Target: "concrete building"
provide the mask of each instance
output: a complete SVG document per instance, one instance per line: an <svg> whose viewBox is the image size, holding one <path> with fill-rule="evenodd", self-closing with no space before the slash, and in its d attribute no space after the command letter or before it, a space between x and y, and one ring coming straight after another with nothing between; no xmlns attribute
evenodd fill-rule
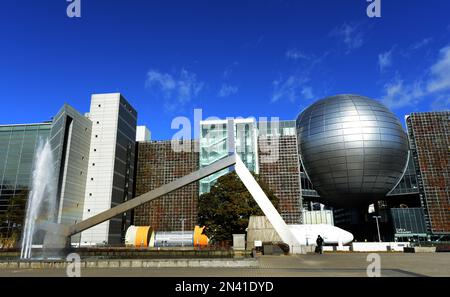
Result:
<svg viewBox="0 0 450 297"><path fill-rule="evenodd" d="M57 208L56 222L68 225L74 224L82 220L89 160L92 122L66 103L54 118L50 135L50 142L56 163L55 168L58 176L56 210ZM72 242L79 242L79 235L72 236Z"/></svg>
<svg viewBox="0 0 450 297"><path fill-rule="evenodd" d="M235 124L235 149L249 170L260 175L263 180L280 200L280 211L283 218L288 224L301 224L301 207L302 203L299 172L299 160L297 150L297 141L295 125L295 121L279 121L271 122L265 121L257 122L253 119L236 119ZM211 121L203 121L199 124L201 128L200 139L200 167L207 166L228 155L228 141L227 136L228 124L227 120L215 120ZM207 192L219 177L229 172L228 168L205 179L200 181L200 194Z"/></svg>
<svg viewBox="0 0 450 297"><path fill-rule="evenodd" d="M136 132L137 112L125 98L119 93L99 94L92 95L90 111L88 116L92 123L92 131L89 162L83 217L85 219L131 199L133 194ZM124 239L126 230L131 222L131 213L126 213L122 215L83 232L81 238L81 244L89 245L96 244L120 244Z"/></svg>
<svg viewBox="0 0 450 297"><path fill-rule="evenodd" d="M436 239L450 234L449 192L450 184L449 130L450 112L414 113L406 117L408 134L404 133L395 116L377 102L365 97L345 95L317 102L295 121L258 122L254 119L239 119L234 121L234 148L249 170L258 174L280 200L280 214L288 224L307 224L324 223L350 230L356 226L355 239L360 240L376 240L376 229L374 215L378 216L383 240L420 238L424 239ZM90 112L84 116L68 105L64 105L51 122L38 124L0 126L0 214L21 206L17 201L27 201L34 154L38 141L49 137L56 162L58 178L58 211L55 219L62 224L73 224L124 202L226 157L230 153L227 120L200 121L200 140L184 140L183 151L174 150L171 141L150 141L151 133L145 126L137 127L137 112L120 93L92 95ZM207 192L219 177L231 171L225 169L216 174L160 198L88 230L71 239L84 245L109 244L122 244L127 229L131 224L152 226L156 230L167 231L192 229L197 222L197 202L199 194ZM20 229L20 223L6 220L0 227L2 235ZM366 206L373 203L373 210L369 213ZM335 216L330 219L331 210Z"/></svg>
<svg viewBox="0 0 450 297"><path fill-rule="evenodd" d="M150 141L151 139L151 133L149 129L145 126L137 126L136 131L136 142L141 142Z"/></svg>
<svg viewBox="0 0 450 297"><path fill-rule="evenodd" d="M90 113L83 115L67 104L62 107L52 121L40 124L0 126L0 213L10 211L12 207L20 207L24 209L28 196L34 156L39 141L49 139L55 161L57 185L57 195L55 221L62 224L71 225L98 213L131 199L133 194L137 113L121 94L92 94ZM123 240L127 228L131 222L131 212L113 219L72 238L72 243L93 244L120 244ZM1 225L3 232L8 233L14 228L21 232L21 222L10 222ZM149 131L144 127L141 138L149 138Z"/></svg>
<svg viewBox="0 0 450 297"><path fill-rule="evenodd" d="M277 196L280 200L280 211L283 218L288 224L299 224L301 220L301 207L302 203L299 174L299 161L297 151L297 140L295 130L295 121L284 121L272 123L266 122L257 123L252 119L239 120L235 121L235 148L249 169L254 172L259 172L262 179ZM172 149L170 141L144 142L139 142L137 164L136 195L142 194L194 171L201 167L209 165L228 155L228 141L227 136L228 122L223 120L201 122L200 153L196 152L197 143L190 141L182 152L177 152ZM150 225L159 230L181 230L181 221L184 220L186 228L193 226L197 219L197 203L198 195L192 195L192 190L199 185L190 186L160 198L156 201L140 207L135 210L135 225ZM200 181L199 194L207 192L219 177L229 172L229 168L221 171L210 177Z"/></svg>

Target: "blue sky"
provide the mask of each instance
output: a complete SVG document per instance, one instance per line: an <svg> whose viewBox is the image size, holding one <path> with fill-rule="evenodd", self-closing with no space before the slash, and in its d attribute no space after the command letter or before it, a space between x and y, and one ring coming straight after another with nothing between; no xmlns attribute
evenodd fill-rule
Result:
<svg viewBox="0 0 450 297"><path fill-rule="evenodd" d="M82 18L67 18L65 0L32 0L2 1L0 12L0 85L1 93L0 124L37 122L48 120L65 102L84 112L89 110L90 93L121 92L139 112L139 124L148 125L155 139L170 139L176 131L171 129L171 121L178 116L193 117L193 108L203 108L203 117L215 116L223 118L230 116L278 117L282 119L294 119L303 108L320 98L341 93L356 93L381 100L402 119L405 114L416 111L446 110L450 109L450 2L439 0L382 0L382 17L374 20L366 16L366 0L229 0L225 1L213 0L82 0Z"/></svg>

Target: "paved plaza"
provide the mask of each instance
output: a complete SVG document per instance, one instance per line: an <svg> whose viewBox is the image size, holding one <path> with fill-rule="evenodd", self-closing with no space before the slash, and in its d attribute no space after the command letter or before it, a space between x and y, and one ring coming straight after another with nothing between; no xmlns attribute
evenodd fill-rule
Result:
<svg viewBox="0 0 450 297"><path fill-rule="evenodd" d="M83 268L80 273L85 277L97 277L101 276L120 277L224 277L342 277L346 276L365 277L368 264L366 253L328 253L321 255L312 254L289 256L263 256L259 258L259 265L255 268L138 268ZM380 253L381 261L381 277L412 277L419 276L450 277L450 253L410 254L397 253L393 254L387 253ZM0 277L8 277L12 276L19 277L39 277L43 276L62 277L66 276L65 269L1 269Z"/></svg>

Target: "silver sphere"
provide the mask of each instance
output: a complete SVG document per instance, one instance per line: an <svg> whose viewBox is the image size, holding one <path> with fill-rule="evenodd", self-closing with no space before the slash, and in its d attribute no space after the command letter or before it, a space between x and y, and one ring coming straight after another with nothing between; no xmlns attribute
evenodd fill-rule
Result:
<svg viewBox="0 0 450 297"><path fill-rule="evenodd" d="M397 183L402 176L408 159L408 138L396 116L380 103L367 97L355 95L338 95L320 100L313 104L301 113L297 119L297 128L299 151L303 166L313 185L321 197L320 201L331 206L357 207L367 205L383 198Z"/></svg>

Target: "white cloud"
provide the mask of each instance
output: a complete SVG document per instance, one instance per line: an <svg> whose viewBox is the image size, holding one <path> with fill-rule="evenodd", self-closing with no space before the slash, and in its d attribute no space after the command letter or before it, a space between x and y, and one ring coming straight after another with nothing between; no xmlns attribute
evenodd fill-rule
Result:
<svg viewBox="0 0 450 297"><path fill-rule="evenodd" d="M424 39L412 45L411 48L413 50L417 50L422 48L426 46L432 42L433 40L433 38L424 38Z"/></svg>
<svg viewBox="0 0 450 297"><path fill-rule="evenodd" d="M147 74L146 87L150 87L155 84L158 84L161 88L163 90L168 92L174 90L176 87L176 83L172 76L170 74L164 73L159 72L155 70L150 70Z"/></svg>
<svg viewBox="0 0 450 297"><path fill-rule="evenodd" d="M331 34L339 39L346 47L346 52L347 54L358 48L362 47L364 43L363 34L362 30L356 25L345 24L341 26L334 29Z"/></svg>
<svg viewBox="0 0 450 297"><path fill-rule="evenodd" d="M427 98L430 102L430 107L435 110L448 108L450 104L450 45L441 49L437 60L428 70L425 74L425 78L411 83L405 83L404 80L397 78L384 86L384 95L382 98L382 102L392 109L401 108L407 106L416 105Z"/></svg>
<svg viewBox="0 0 450 297"><path fill-rule="evenodd" d="M395 109L404 107L410 105L414 105L418 104L421 98L425 95L422 89L422 83L419 81L417 81L412 84L405 84L403 80L399 79L395 79L394 81L385 85L384 88L385 95L383 96L381 101L387 106L391 109Z"/></svg>
<svg viewBox="0 0 450 297"><path fill-rule="evenodd" d="M385 71L384 70L392 65L392 55L393 51L392 49L388 51L380 54L378 56L378 64L381 72Z"/></svg>
<svg viewBox="0 0 450 297"><path fill-rule="evenodd" d="M239 87L225 84L222 84L222 86L220 90L219 91L218 96L224 98L224 97L228 97L237 93L238 92L238 88Z"/></svg>
<svg viewBox="0 0 450 297"><path fill-rule="evenodd" d="M291 49L286 52L286 58L289 59L294 60L298 60L302 59L309 60L310 58L310 57L304 54L304 53L297 49Z"/></svg>
<svg viewBox="0 0 450 297"><path fill-rule="evenodd" d="M225 79L230 77L236 67L237 68L239 65L240 64L236 61L231 64L232 65L227 66L222 75Z"/></svg>
<svg viewBox="0 0 450 297"><path fill-rule="evenodd" d="M301 93L304 98L309 100L314 98L313 91L312 93L312 88L310 87L303 87Z"/></svg>
<svg viewBox="0 0 450 297"><path fill-rule="evenodd" d="M434 100L431 104L431 109L435 111L448 110L450 110L450 96L443 96Z"/></svg>
<svg viewBox="0 0 450 297"><path fill-rule="evenodd" d="M313 95L312 88L305 85L308 81L307 79L295 76L291 76L286 80L281 79L273 81L273 86L274 90L272 95L271 102L277 102L281 100L287 100L291 102L294 102L301 98L308 99L312 99Z"/></svg>
<svg viewBox="0 0 450 297"><path fill-rule="evenodd" d="M450 45L440 50L440 55L439 60L430 68L432 76L428 83L427 88L429 92L439 92L446 91L450 90Z"/></svg>
<svg viewBox="0 0 450 297"><path fill-rule="evenodd" d="M197 74L191 73L184 69L182 69L177 77L167 73L163 73L156 70L150 70L147 74L147 78L145 84L146 88L157 92L163 96L165 109L172 112L173 111L185 105L198 96L199 92L203 89L204 83L197 80Z"/></svg>

